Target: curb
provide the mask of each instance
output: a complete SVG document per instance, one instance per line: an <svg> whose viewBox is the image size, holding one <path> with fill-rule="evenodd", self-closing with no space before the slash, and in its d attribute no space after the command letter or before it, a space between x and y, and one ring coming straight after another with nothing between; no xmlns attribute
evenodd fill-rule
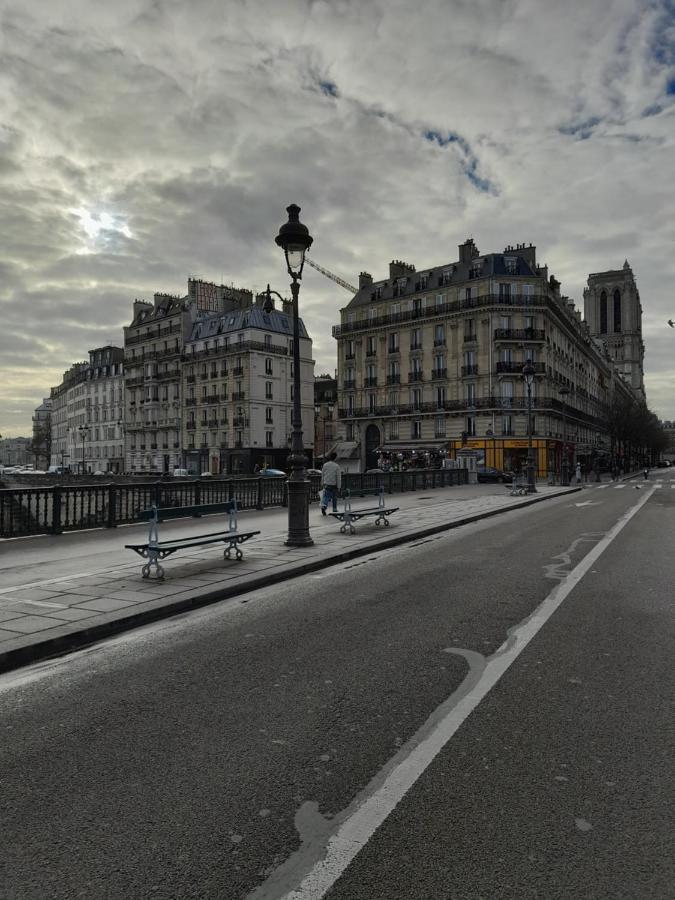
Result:
<svg viewBox="0 0 675 900"><path fill-rule="evenodd" d="M116 618L67 634L44 639L22 647L18 647L0 654L0 674L21 668L33 663L65 655L105 639L139 627L203 607L326 568L333 565L414 541L508 512L580 491L582 487L573 487L553 493L525 500L508 507L472 514L459 519L425 528L412 535L408 534L385 539L376 545L360 546L271 574L254 577L245 583L202 593L197 597L190 597L167 602L152 609Z"/></svg>

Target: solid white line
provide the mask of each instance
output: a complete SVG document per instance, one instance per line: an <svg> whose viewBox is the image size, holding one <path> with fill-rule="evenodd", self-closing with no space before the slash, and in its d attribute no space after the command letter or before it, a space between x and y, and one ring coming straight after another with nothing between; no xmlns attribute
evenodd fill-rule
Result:
<svg viewBox="0 0 675 900"><path fill-rule="evenodd" d="M464 722L536 635L600 556L652 495L651 490L633 507L619 519L615 525L550 593L530 617L511 633L504 645L487 661L484 671L475 686L440 720L427 737L411 750L410 754L393 769L386 779L339 827L336 833L328 840L325 856L315 864L303 878L298 887L283 895L281 900L320 900L341 876L347 867Z"/></svg>
<svg viewBox="0 0 675 900"><path fill-rule="evenodd" d="M626 485L625 484L615 485L616 490L617 489L622 489L626 487Z"/></svg>

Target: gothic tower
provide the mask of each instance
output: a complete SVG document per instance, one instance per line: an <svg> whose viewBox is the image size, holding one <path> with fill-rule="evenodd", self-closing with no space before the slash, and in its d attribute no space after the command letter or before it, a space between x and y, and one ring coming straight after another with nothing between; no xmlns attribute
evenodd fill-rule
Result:
<svg viewBox="0 0 675 900"><path fill-rule="evenodd" d="M614 270L588 275L588 286L584 291L584 316L592 335L605 343L618 371L632 388L639 399L645 400L644 379L644 344L642 338L642 310L639 293L631 268L626 260L621 270Z"/></svg>

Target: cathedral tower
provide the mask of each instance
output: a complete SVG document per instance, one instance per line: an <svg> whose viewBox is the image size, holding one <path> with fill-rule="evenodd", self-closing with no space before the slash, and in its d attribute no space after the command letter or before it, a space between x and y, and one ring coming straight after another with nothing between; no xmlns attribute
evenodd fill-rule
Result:
<svg viewBox="0 0 675 900"><path fill-rule="evenodd" d="M584 316L592 335L605 343L618 371L632 388L639 399L645 400L644 379L644 344L642 338L642 310L639 293L631 267L626 259L622 269L590 274L588 278L588 286L584 291Z"/></svg>

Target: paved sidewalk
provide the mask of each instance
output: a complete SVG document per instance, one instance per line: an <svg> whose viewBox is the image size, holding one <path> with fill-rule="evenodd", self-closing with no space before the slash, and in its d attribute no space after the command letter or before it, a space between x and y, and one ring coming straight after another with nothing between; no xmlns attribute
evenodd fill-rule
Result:
<svg viewBox="0 0 675 900"><path fill-rule="evenodd" d="M39 581L40 564L36 556L58 553L59 541L78 539L73 535L12 542L14 556L24 556L36 578L28 583L0 588L0 673L89 644L97 640L170 615L221 600L382 549L404 543L513 509L580 490L540 485L536 496L512 497L507 487L478 485L387 495L387 505L399 506L388 528L374 526L369 518L356 524L356 535L340 534L339 525L332 517L322 517L315 505L310 509L310 526L315 545L305 548L286 548L286 510L246 511L239 516L240 530L260 527L263 518L275 526L243 545L244 559L240 562L223 560L223 545L196 548L171 556L165 561L166 577L163 581L141 579L142 560L130 551L123 551L123 544L139 539L139 530L89 533L89 547L114 543L117 558L97 568L84 551L77 567L83 571L52 577L45 576ZM183 530L203 531L209 518L183 523ZM167 525L160 527L160 538L176 535ZM373 505L367 500L354 499L354 505Z"/></svg>

